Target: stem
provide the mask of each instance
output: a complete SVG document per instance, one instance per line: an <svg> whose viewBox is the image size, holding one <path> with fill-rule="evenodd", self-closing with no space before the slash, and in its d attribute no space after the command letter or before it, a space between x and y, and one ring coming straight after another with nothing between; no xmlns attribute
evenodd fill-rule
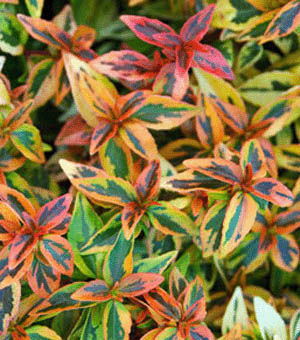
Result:
<svg viewBox="0 0 300 340"><path fill-rule="evenodd" d="M214 253L213 257L215 266L216 266L217 270L220 275L227 290L230 291L230 286L228 281L226 277L224 272L220 266L220 264L219 260L216 253L215 255Z"/></svg>

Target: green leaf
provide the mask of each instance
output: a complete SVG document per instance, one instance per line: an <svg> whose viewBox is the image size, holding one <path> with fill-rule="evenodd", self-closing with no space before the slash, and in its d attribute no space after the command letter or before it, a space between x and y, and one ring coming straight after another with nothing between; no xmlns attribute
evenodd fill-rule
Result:
<svg viewBox="0 0 300 340"><path fill-rule="evenodd" d="M103 340L104 338L102 324L100 323L93 324L93 308L90 308L88 312L82 331L80 340ZM97 312L99 312L98 309Z"/></svg>
<svg viewBox="0 0 300 340"><path fill-rule="evenodd" d="M44 0L25 0L26 5L29 12L32 18L33 17L38 17L38 19L41 15L44 3Z"/></svg>
<svg viewBox="0 0 300 340"><path fill-rule="evenodd" d="M171 251L156 257L147 258L139 260L134 263L133 273L141 273L143 272L162 274L165 270L176 257L178 253L177 251Z"/></svg>
<svg viewBox="0 0 300 340"><path fill-rule="evenodd" d="M180 236L195 235L196 231L195 225L188 215L173 206L169 203L160 201L158 205L154 205L150 206L147 210L147 214L152 225L159 230L165 234Z"/></svg>
<svg viewBox="0 0 300 340"><path fill-rule="evenodd" d="M131 274L133 269L133 236L128 240L126 239L122 230L121 230L118 237L116 241L112 247L105 260L103 271L103 276L106 282L111 285L121 280L122 277L128 274Z"/></svg>
<svg viewBox="0 0 300 340"><path fill-rule="evenodd" d="M39 163L43 163L45 160L44 154L42 148L42 142L39 130L35 126L27 124L24 124L14 131L11 132L10 137L12 142L19 151L27 158L35 162Z"/></svg>
<svg viewBox="0 0 300 340"><path fill-rule="evenodd" d="M131 324L132 324L130 312L118 301L109 301L106 305L104 312L103 319L104 340L122 340L129 339L129 335L131 328Z"/></svg>
<svg viewBox="0 0 300 340"><path fill-rule="evenodd" d="M26 332L31 340L62 340L60 336L56 334L53 330L45 326L41 326L37 325L26 329Z"/></svg>
<svg viewBox="0 0 300 340"><path fill-rule="evenodd" d="M0 48L1 50L14 56L22 54L24 46L27 40L28 35L23 26L13 14L1 11L0 16Z"/></svg>
<svg viewBox="0 0 300 340"><path fill-rule="evenodd" d="M237 67L239 72L241 72L251 67L262 57L263 53L263 47L257 43L252 41L247 43L241 48L241 49L238 56L237 63Z"/></svg>

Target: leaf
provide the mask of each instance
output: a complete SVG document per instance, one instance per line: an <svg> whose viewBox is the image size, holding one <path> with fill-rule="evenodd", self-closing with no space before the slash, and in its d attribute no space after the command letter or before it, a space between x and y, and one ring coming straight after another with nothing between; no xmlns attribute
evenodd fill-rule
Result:
<svg viewBox="0 0 300 340"><path fill-rule="evenodd" d="M189 168L195 169L200 172L207 176L214 178L222 182L234 185L241 182L242 176L241 168L236 164L230 161L223 159L219 158L215 158L198 159L194 159L189 159L184 161L184 165Z"/></svg>
<svg viewBox="0 0 300 340"><path fill-rule="evenodd" d="M91 130L84 120L83 120L79 114L77 114L68 120L60 131L55 140L55 145L88 145L91 137Z"/></svg>
<svg viewBox="0 0 300 340"><path fill-rule="evenodd" d="M44 0L26 0L25 2L28 10L30 14L31 17L38 17L38 19L41 15L44 3Z"/></svg>
<svg viewBox="0 0 300 340"><path fill-rule="evenodd" d="M286 207L292 205L294 198L293 194L289 189L276 179L270 178L262 178L264 179L259 179L254 182L252 186L247 188L248 191L252 193L252 194L281 207Z"/></svg>
<svg viewBox="0 0 300 340"><path fill-rule="evenodd" d="M108 286L105 281L97 279L89 282L84 285L84 286L80 288L74 293L71 296L72 299L80 301L91 302L95 301L96 302L103 302L112 299L112 295L110 294L110 290Z"/></svg>
<svg viewBox="0 0 300 340"><path fill-rule="evenodd" d="M116 135L118 131L118 127L117 125L112 123L107 120L101 119L103 120L99 120L99 123L92 133L90 144L90 150L89 148L90 155L94 155L103 145Z"/></svg>
<svg viewBox="0 0 300 340"><path fill-rule="evenodd" d="M177 332L178 332L176 327L166 327L160 331L153 339L158 340L178 340ZM142 340L149 340L146 338Z"/></svg>
<svg viewBox="0 0 300 340"><path fill-rule="evenodd" d="M212 98L214 105L215 109L217 112L220 118L236 132L239 134L244 134L248 127L249 120L246 112L242 110L237 106L224 102L218 99L214 99Z"/></svg>
<svg viewBox="0 0 300 340"><path fill-rule="evenodd" d="M26 32L23 27L17 19L12 13L2 12L0 18L0 49L4 52L8 53L14 56L21 55L23 52L24 46L27 41L28 36Z"/></svg>
<svg viewBox="0 0 300 340"><path fill-rule="evenodd" d="M0 184L0 199L9 205L12 210L17 213L17 214L20 220L21 219L22 213L25 212L32 216L34 216L36 212L34 207L32 203L20 192L14 189L2 184Z"/></svg>
<svg viewBox="0 0 300 340"><path fill-rule="evenodd" d="M220 51L214 48L209 45L205 45L199 44L199 50L195 50L192 62L191 67L201 68L205 71L211 73L216 76L227 79L233 80L235 77L228 63Z"/></svg>
<svg viewBox="0 0 300 340"><path fill-rule="evenodd" d="M259 233L250 232L252 233L247 234L245 238L241 243L235 250L234 252L229 255L228 260L228 268L235 268L237 271L241 267L245 268L245 273L250 273L260 266L265 262L268 253L263 253L259 252Z"/></svg>
<svg viewBox="0 0 300 340"><path fill-rule="evenodd" d="M99 308L97 307L101 305L97 305L94 307L87 311L87 314L85 318L83 327L79 329L81 333L76 335L80 335L80 340L103 340L103 330L102 323L99 323L98 320L95 322L95 314L100 312ZM75 326L81 326L78 322ZM72 329L72 334L76 334Z"/></svg>
<svg viewBox="0 0 300 340"><path fill-rule="evenodd" d="M250 164L253 174L253 179L264 177L266 174L266 163L263 151L258 140L254 139L244 142L241 152L240 165L244 172L246 171L247 164Z"/></svg>
<svg viewBox="0 0 300 340"><path fill-rule="evenodd" d="M272 339L277 334L282 340L287 340L287 335L284 321L281 317L271 305L265 302L261 297L255 296L254 299L254 306L255 314L263 340Z"/></svg>
<svg viewBox="0 0 300 340"><path fill-rule="evenodd" d="M171 63L168 63L163 66L156 77L154 83L152 87L154 92L158 94L170 96L176 100L182 100L188 89L189 83L189 76L188 71L180 75L176 70L176 63L175 62Z"/></svg>
<svg viewBox="0 0 300 340"><path fill-rule="evenodd" d="M132 153L130 149L123 141L120 137L116 136L106 142L100 149L98 154L99 154L100 161L103 168L107 173L108 175L118 177L131 181L133 174L133 164Z"/></svg>
<svg viewBox="0 0 300 340"><path fill-rule="evenodd" d="M57 313L66 310L89 307L95 305L95 303L87 302L80 302L75 300L71 298L71 295L85 284L82 282L76 282L71 284L66 285L56 291L46 299L44 300L31 311L30 315L45 315L53 313Z"/></svg>
<svg viewBox="0 0 300 340"><path fill-rule="evenodd" d="M114 86L106 77L101 74L97 72L92 68L88 64L72 54L67 53L63 53L64 64L66 69L68 78L70 82L73 96L74 100L79 112L88 125L92 127L96 127L98 123L97 117L86 101L81 94L80 86L80 82L77 81L81 71L85 73L97 80L98 84L101 83L101 87L105 88L108 92L112 93L116 91Z"/></svg>
<svg viewBox="0 0 300 340"><path fill-rule="evenodd" d="M46 298L53 292L59 288L60 282L60 274L56 270L52 268L52 266L42 262L39 258L35 256L31 264L30 270L27 275L27 279L30 286L33 291L40 297Z"/></svg>
<svg viewBox="0 0 300 340"><path fill-rule="evenodd" d="M166 96L156 95L150 95L145 98L142 106L135 112L131 116L132 119L137 119L142 121L146 127L156 130L168 130L176 127L180 125L189 119L196 115L199 110L196 106L188 104L178 101Z"/></svg>
<svg viewBox="0 0 300 340"><path fill-rule="evenodd" d="M227 28L236 31L240 31L245 28L254 21L261 15L261 11L254 7L249 1L245 0L222 0L217 3L215 10L214 17L212 24L214 27L221 28Z"/></svg>
<svg viewBox="0 0 300 340"><path fill-rule="evenodd" d="M61 338L56 332L49 328L45 326L36 325L26 329L26 332L31 340L48 340L46 339L53 340L61 340Z"/></svg>
<svg viewBox="0 0 300 340"><path fill-rule="evenodd" d="M18 14L17 16L19 20L23 25L28 33L35 39L40 41L54 48L59 49L64 49L69 50L72 44L70 35L51 22L42 19L29 17L22 14Z"/></svg>
<svg viewBox="0 0 300 340"><path fill-rule="evenodd" d="M296 241L292 235L276 235L276 243L275 247L271 251L271 257L273 261L277 266L286 271L291 272L295 270L299 262L299 249L298 245Z"/></svg>
<svg viewBox="0 0 300 340"><path fill-rule="evenodd" d="M202 321L206 314L206 306L203 285L198 276L193 281L189 283L184 291L184 298L183 302L184 314L184 319L191 323L197 321Z"/></svg>
<svg viewBox="0 0 300 340"><path fill-rule="evenodd" d="M10 270L14 269L21 263L31 254L32 254L35 247L38 241L38 238L33 235L29 234L18 233L13 239L9 253L9 260L8 265Z"/></svg>
<svg viewBox="0 0 300 340"><path fill-rule="evenodd" d="M299 323L300 317L300 310L298 309L293 315L290 322L290 339L293 340L297 340L298 336L299 338L300 326L300 321Z"/></svg>
<svg viewBox="0 0 300 340"><path fill-rule="evenodd" d="M239 41L245 41L254 40L256 41L262 38L269 24L276 14L278 10L272 10L274 11L266 12L261 15L244 29L243 31L238 34L237 39Z"/></svg>
<svg viewBox="0 0 300 340"><path fill-rule="evenodd" d="M166 293L163 289L159 288L156 288L156 289L144 295L145 300L154 311L162 316L168 320L172 320L176 321L180 320L181 314L180 306L178 302L173 297Z"/></svg>
<svg viewBox="0 0 300 340"><path fill-rule="evenodd" d="M161 174L161 170L160 163L158 160L154 160L150 162L148 166L144 168L140 175L138 177L135 184L135 189L137 193L139 201L142 203L153 198L157 193L159 189Z"/></svg>
<svg viewBox="0 0 300 340"><path fill-rule="evenodd" d="M71 276L73 272L73 253L72 248L68 241L62 237L58 235L51 235L51 234L43 237L42 241L40 243L40 248L42 253L49 263L53 266L55 270L66 275Z"/></svg>
<svg viewBox="0 0 300 340"><path fill-rule="evenodd" d="M200 228L200 236L202 247L203 257L207 257L211 256L220 249L221 244L222 230L227 206L229 202L223 201L225 202L217 202L209 209L205 215Z"/></svg>
<svg viewBox="0 0 300 340"><path fill-rule="evenodd" d="M164 280L163 276L159 274L151 273L134 273L127 276L121 279L120 283L117 289L118 294L125 297L133 297L145 294L146 293L160 285Z"/></svg>
<svg viewBox="0 0 300 340"><path fill-rule="evenodd" d="M234 87L224 80L199 68L193 68L193 72L200 87L201 92L207 97L216 98L216 97L223 101L237 106L244 111L246 110L245 105L238 91Z"/></svg>
<svg viewBox="0 0 300 340"><path fill-rule="evenodd" d="M95 70L112 78L124 79L128 81L133 82L143 81L147 79L151 80L155 78L157 71L155 67L154 63L141 53L131 50L124 50L120 51L110 51L110 52L100 56L90 62L90 64Z"/></svg>
<svg viewBox="0 0 300 340"><path fill-rule="evenodd" d="M266 105L275 99L285 91L299 83L299 76L286 71L274 71L262 73L248 80L242 84L239 88L240 92L244 99L254 105L258 106L262 106Z"/></svg>
<svg viewBox="0 0 300 340"><path fill-rule="evenodd" d="M253 226L255 221L256 214L258 209L258 205L255 201L249 194L238 191L233 197L230 202L227 208L225 218L223 224L221 246L221 256L223 257L229 253L236 248L249 232Z"/></svg>
<svg viewBox="0 0 300 340"><path fill-rule="evenodd" d="M62 223L65 218L68 211L72 202L72 197L69 193L59 197L51 201L43 206L37 213L36 218L37 224L41 227L45 227L49 230L53 229L53 228Z"/></svg>
<svg viewBox="0 0 300 340"><path fill-rule="evenodd" d="M9 251L10 247L6 245L0 252L0 289L2 289L21 279L23 275L27 272L33 259L33 255L31 254L22 262L17 266L14 269L10 270L8 265L9 261Z"/></svg>
<svg viewBox="0 0 300 340"><path fill-rule="evenodd" d="M146 17L137 16L129 15L123 15L119 18L135 33L137 37L146 42L157 46L165 48L167 45L161 42L164 38L170 43L169 47L179 44L180 41L179 38L173 29L169 26L156 19L150 19ZM172 40L169 38L166 37L172 37Z"/></svg>
<svg viewBox="0 0 300 340"><path fill-rule="evenodd" d="M43 163L45 160L45 158L42 146L42 142L39 130L35 126L27 124L24 124L10 134L10 138L15 147L27 158L35 162L39 163Z"/></svg>
<svg viewBox="0 0 300 340"><path fill-rule="evenodd" d="M195 234L195 226L192 220L183 212L173 206L169 203L160 201L158 205L153 205L147 208L147 214L152 225L157 229L163 233L169 235L183 236Z"/></svg>
<svg viewBox="0 0 300 340"><path fill-rule="evenodd" d="M285 36L291 33L299 26L300 22L300 3L296 0L292 0L294 1L289 1L286 5L281 8L268 26L265 33L260 42L260 43L264 43L272 39L272 40L281 37Z"/></svg>
<svg viewBox="0 0 300 340"><path fill-rule="evenodd" d="M21 126L29 117L30 114L32 110L32 104L33 100L27 100L19 105L8 114L3 123L3 127L8 127L12 130L14 130Z"/></svg>
<svg viewBox="0 0 300 340"><path fill-rule="evenodd" d="M124 234L121 230L118 237L113 246L106 256L103 269L103 275L104 279L108 284L112 285L117 282L121 280L121 278L128 274L131 274L133 269L133 249L134 241L132 236L128 241L125 237Z"/></svg>
<svg viewBox="0 0 300 340"><path fill-rule="evenodd" d="M71 244L73 248L79 249L89 241L91 237L97 233L97 231L103 227L103 223L100 217L96 213L84 195L80 193L77 193L71 221L69 225L68 234L68 239Z"/></svg>
<svg viewBox="0 0 300 340"><path fill-rule="evenodd" d="M120 302L116 301L110 301L106 304L103 316L103 324L104 340L129 340L129 334L131 330L132 322L130 312Z"/></svg>
<svg viewBox="0 0 300 340"><path fill-rule="evenodd" d="M85 245L81 246L80 251L81 255L87 255L105 251L109 250L111 246L115 243L122 225L121 220L121 213L118 213L111 218L104 226L89 239Z"/></svg>
<svg viewBox="0 0 300 340"><path fill-rule="evenodd" d="M116 89L115 89L112 84L110 88L100 79L94 79L90 74L83 71L79 71L79 88L80 94L89 106L92 111L97 115L98 121L100 118L109 119L114 117L115 107L119 96Z"/></svg>
<svg viewBox="0 0 300 340"><path fill-rule="evenodd" d="M126 239L130 238L134 232L137 225L143 216L144 214L144 209L141 209L137 202L131 202L124 207L122 211L122 217L121 215L122 225L123 231Z"/></svg>
<svg viewBox="0 0 300 340"><path fill-rule="evenodd" d="M212 19L213 14L215 7L215 5L209 5L187 20L182 27L180 32L181 38L185 41L189 41L193 40L198 41L202 39L207 32L209 28L210 23Z"/></svg>
<svg viewBox="0 0 300 340"><path fill-rule="evenodd" d="M150 160L158 158L158 153L155 141L154 139L147 129L147 128L138 122L132 122L125 123L119 131L121 137L128 147L132 150L137 154L142 157Z"/></svg>
<svg viewBox="0 0 300 340"><path fill-rule="evenodd" d="M142 259L134 262L133 274L134 273L141 273L145 272L150 273L162 274L171 263L175 259L177 255L177 251L169 251L162 255L149 258Z"/></svg>
<svg viewBox="0 0 300 340"><path fill-rule="evenodd" d="M103 175L103 171L93 171L93 168L87 167L78 163L69 162L61 159L60 164L72 183L77 189L90 198L98 202L107 202L118 205L123 206L132 201L136 201L137 197L134 187L123 179L111 176ZM74 171L81 171L85 177L81 175L74 177Z"/></svg>
<svg viewBox="0 0 300 340"><path fill-rule="evenodd" d="M52 58L48 58L41 61L34 66L29 74L27 82L27 87L25 91L25 98L34 98L33 108L39 107L45 104L48 100L54 96L56 88L56 84L54 74L55 64Z"/></svg>
<svg viewBox="0 0 300 340"><path fill-rule="evenodd" d="M276 215L274 219L274 223L276 226L276 232L279 234L288 234L292 232L300 227L300 211L298 210L287 210L289 211L282 212Z"/></svg>
<svg viewBox="0 0 300 340"><path fill-rule="evenodd" d="M251 41L242 46L242 47L239 53L237 61L237 68L240 74L243 71L248 69L254 65L263 55L263 47L254 41Z"/></svg>
<svg viewBox="0 0 300 340"><path fill-rule="evenodd" d="M224 128L222 122L217 113L209 98L201 94L201 103L203 110L199 111L198 115L195 118L197 135L203 146L208 149L213 147L219 143L223 141L224 135Z"/></svg>
<svg viewBox="0 0 300 340"><path fill-rule="evenodd" d="M18 281L2 289L0 289L0 300L1 304L0 321L0 334L6 334L7 331L9 326L10 321L16 317L18 312L21 295L21 287L19 282Z"/></svg>
<svg viewBox="0 0 300 340"><path fill-rule="evenodd" d="M248 327L249 321L249 317L247 311L246 305L244 300L242 291L240 287L236 287L228 305L227 305L225 313L223 317L222 326L222 334L224 335L227 333L238 323L242 326L242 329L246 329Z"/></svg>
<svg viewBox="0 0 300 340"><path fill-rule="evenodd" d="M176 191L182 193L191 192L200 190L213 192L216 191L222 191L227 185L225 183L203 174L196 169L191 169L173 176L164 178L163 177L161 187L167 190Z"/></svg>
<svg viewBox="0 0 300 340"><path fill-rule="evenodd" d="M214 336L207 326L203 325L199 325L191 328L190 333L191 336L196 340L205 340L203 339L213 340L214 338Z"/></svg>

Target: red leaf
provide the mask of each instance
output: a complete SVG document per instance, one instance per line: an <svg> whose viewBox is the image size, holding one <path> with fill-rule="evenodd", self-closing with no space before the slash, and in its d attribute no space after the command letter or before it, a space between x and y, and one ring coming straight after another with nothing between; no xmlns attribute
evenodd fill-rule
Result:
<svg viewBox="0 0 300 340"><path fill-rule="evenodd" d="M9 253L9 269L11 270L15 268L31 254L38 241L38 238L30 234L19 234L17 235L16 235L12 243L11 242L11 247Z"/></svg>
<svg viewBox="0 0 300 340"><path fill-rule="evenodd" d="M101 302L106 301L111 299L112 297L109 292L109 288L105 281L97 279L89 282L79 289L74 293L71 296L72 299L80 301L89 301L93 302L94 301Z"/></svg>
<svg viewBox="0 0 300 340"><path fill-rule="evenodd" d="M36 221L39 227L45 227L49 229L60 224L65 218L70 206L72 202L72 197L69 193L59 197L44 205L38 212L36 216Z"/></svg>
<svg viewBox="0 0 300 340"><path fill-rule="evenodd" d="M126 205L122 211L121 219L122 223L122 227L124 232L125 237L128 241L132 235L136 226L144 214L144 209L141 209L137 203L135 202L131 202Z"/></svg>
<svg viewBox="0 0 300 340"><path fill-rule="evenodd" d="M227 79L232 80L235 78L233 73L229 65L226 60L223 56L221 52L214 48L208 45L204 45L199 43L198 46L199 46L197 50L195 50L193 60L190 67L202 68L205 72L206 71L215 75Z"/></svg>
<svg viewBox="0 0 300 340"><path fill-rule="evenodd" d="M135 185L135 189L137 193L138 197L140 203L144 203L147 200L149 200L153 198L157 193L159 189L160 182L161 176L161 171L160 162L157 160L152 160L148 166L144 168L142 172L137 179Z"/></svg>
<svg viewBox="0 0 300 340"><path fill-rule="evenodd" d="M198 41L202 39L203 37L207 32L209 28L210 23L212 19L215 6L214 4L211 4L204 9L200 11L196 14L188 19L184 24L181 29L180 34L181 38L185 41L197 40Z"/></svg>
<svg viewBox="0 0 300 340"><path fill-rule="evenodd" d="M115 136L118 130L118 126L115 124L107 120L103 119L99 119L99 123L95 129L94 130L91 139L90 145L90 149L89 151L91 155L95 154L103 144L107 142L107 141Z"/></svg>
<svg viewBox="0 0 300 340"><path fill-rule="evenodd" d="M292 205L294 198L293 193L285 186L277 180L273 178L265 178L261 179L257 179L251 187L247 187L247 190L255 195L281 207L286 207Z"/></svg>
<svg viewBox="0 0 300 340"><path fill-rule="evenodd" d="M123 15L119 18L142 40L154 45L161 47L166 47L161 41L162 35L164 33L171 33L176 34L174 30L169 26L156 19L149 19L146 17L130 15Z"/></svg>

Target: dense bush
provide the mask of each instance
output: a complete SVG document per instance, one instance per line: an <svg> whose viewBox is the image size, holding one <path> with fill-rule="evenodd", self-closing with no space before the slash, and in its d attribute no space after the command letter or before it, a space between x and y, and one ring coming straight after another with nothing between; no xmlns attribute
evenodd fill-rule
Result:
<svg viewBox="0 0 300 340"><path fill-rule="evenodd" d="M154 340L239 340L300 340L300 275L299 270L300 180L300 4L299 0L40 0L0 0L0 182L0 340L124 340L131 339Z"/></svg>

